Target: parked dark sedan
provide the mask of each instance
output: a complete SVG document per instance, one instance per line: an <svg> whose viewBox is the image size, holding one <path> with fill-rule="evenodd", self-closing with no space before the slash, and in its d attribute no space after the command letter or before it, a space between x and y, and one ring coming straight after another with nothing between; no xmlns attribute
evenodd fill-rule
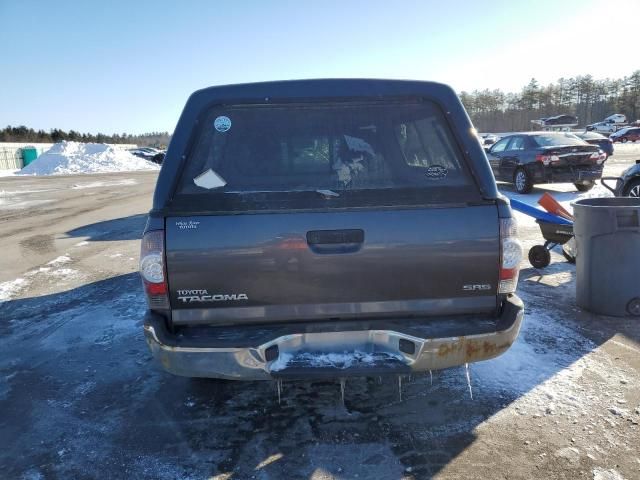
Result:
<svg viewBox="0 0 640 480"><path fill-rule="evenodd" d="M606 156L596 145L592 145L570 133L554 132L528 132L511 135L503 138L492 146L487 153L490 164L496 179L513 183L518 193L529 193L535 184L546 183L559 183L572 182L579 191L588 191L602 175L603 167Z"/></svg>
<svg viewBox="0 0 640 480"><path fill-rule="evenodd" d="M640 128L636 127L626 127L612 134L610 137L613 142L620 142L622 143L640 141Z"/></svg>
<svg viewBox="0 0 640 480"><path fill-rule="evenodd" d="M588 143L593 145L597 145L608 157L613 155L614 150L613 141L600 133L589 131L584 132L575 133L575 135Z"/></svg>

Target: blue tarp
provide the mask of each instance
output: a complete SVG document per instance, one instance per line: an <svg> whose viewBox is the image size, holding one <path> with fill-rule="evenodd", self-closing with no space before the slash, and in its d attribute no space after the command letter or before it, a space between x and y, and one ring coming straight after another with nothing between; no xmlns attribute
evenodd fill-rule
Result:
<svg viewBox="0 0 640 480"><path fill-rule="evenodd" d="M572 222L564 218L547 212L525 203L510 198L511 207L515 210L525 214L543 222L568 225L572 225Z"/></svg>

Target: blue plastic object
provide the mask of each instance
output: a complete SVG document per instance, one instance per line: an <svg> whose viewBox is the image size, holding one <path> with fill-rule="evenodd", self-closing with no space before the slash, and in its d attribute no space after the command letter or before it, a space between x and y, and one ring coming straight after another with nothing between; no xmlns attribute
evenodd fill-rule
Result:
<svg viewBox="0 0 640 480"><path fill-rule="evenodd" d="M550 213L514 199L510 199L511 207L515 210L541 221L551 223L569 225L574 225L571 221L556 215Z"/></svg>

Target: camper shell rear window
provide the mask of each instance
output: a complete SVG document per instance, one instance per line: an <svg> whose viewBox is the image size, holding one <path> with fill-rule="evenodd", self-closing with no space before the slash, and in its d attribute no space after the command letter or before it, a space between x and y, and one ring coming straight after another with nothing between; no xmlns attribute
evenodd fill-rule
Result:
<svg viewBox="0 0 640 480"><path fill-rule="evenodd" d="M184 162L172 203L177 207L224 212L263 210L343 208L381 206L411 206L439 203L462 203L480 200L480 195L443 113L434 102L420 100L384 101L212 106L201 115L193 142Z"/></svg>

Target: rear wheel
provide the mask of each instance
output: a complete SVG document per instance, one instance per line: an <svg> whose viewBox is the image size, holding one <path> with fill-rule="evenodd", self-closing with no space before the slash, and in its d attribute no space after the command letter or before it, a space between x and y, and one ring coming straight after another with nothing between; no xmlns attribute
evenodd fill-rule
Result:
<svg viewBox="0 0 640 480"><path fill-rule="evenodd" d="M551 258L550 252L542 245L535 245L529 250L528 257L529 261L533 267L540 269L540 268L544 268L550 264Z"/></svg>
<svg viewBox="0 0 640 480"><path fill-rule="evenodd" d="M624 191L624 196L636 198L640 198L640 179L636 179L636 180L631 181L627 186Z"/></svg>
<svg viewBox="0 0 640 480"><path fill-rule="evenodd" d="M593 181L588 181L590 182L582 183L576 183L574 184L577 190L581 192L585 192L591 190L595 184L595 182Z"/></svg>
<svg viewBox="0 0 640 480"><path fill-rule="evenodd" d="M514 184L515 188L518 193L525 194L531 192L533 184L529 175L524 168L520 168L515 171L514 177Z"/></svg>

